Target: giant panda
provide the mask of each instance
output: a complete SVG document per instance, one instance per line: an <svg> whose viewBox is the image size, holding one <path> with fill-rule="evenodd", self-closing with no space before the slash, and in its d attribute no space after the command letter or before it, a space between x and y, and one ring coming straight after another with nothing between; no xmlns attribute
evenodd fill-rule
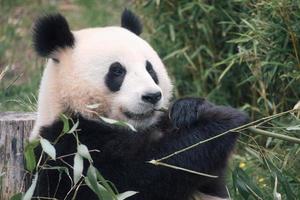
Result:
<svg viewBox="0 0 300 200"><path fill-rule="evenodd" d="M216 179L161 166L156 166L146 162L153 159L157 159L246 123L248 119L246 114L230 107L215 105L202 98L183 98L173 101L172 92L173 87L165 67L160 58L148 43L139 36L143 30L139 18L130 11L125 9L121 18L121 26L116 26L96 28L88 28L77 31L71 31L65 18L60 14L46 15L38 19L34 26L33 37L34 48L38 55L48 59L42 78L39 93L37 119L33 130L30 136L30 141L42 137L48 140L54 144L57 156L70 155L76 151L76 139L70 134L66 134L60 138L58 142L54 142L62 132L63 124L59 117L62 112L67 115L74 121L78 121L78 140L90 149L96 149L100 151L91 153L94 166L101 172L104 177L115 185L119 192L130 191L139 192L128 199L135 200L186 200L195 199L199 197L204 200L228 199L228 196L224 180L227 162L234 147L238 134L231 132L223 136L202 144L163 161L169 164L199 172L215 175ZM72 183L65 173L61 177L56 170L43 169L40 173L34 196L39 197L49 197L61 200L72 198L72 192L68 193L72 187ZM87 186L80 186L77 192L76 200L93 200L98 198ZM65 162L48 160L47 166L63 166L67 167L73 165L73 156L65 157ZM108 123L98 116L122 121L130 124L135 128ZM168 108L167 112L161 112L160 108ZM91 111L89 105L97 105Z"/></svg>

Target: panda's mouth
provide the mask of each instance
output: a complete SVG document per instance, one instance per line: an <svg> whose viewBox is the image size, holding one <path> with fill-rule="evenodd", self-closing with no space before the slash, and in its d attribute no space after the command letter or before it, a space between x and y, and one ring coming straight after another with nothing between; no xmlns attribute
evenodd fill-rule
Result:
<svg viewBox="0 0 300 200"><path fill-rule="evenodd" d="M154 113L154 110L150 110L150 111L143 113L135 113L128 111L123 112L126 117L130 119L137 120L142 120L152 117Z"/></svg>

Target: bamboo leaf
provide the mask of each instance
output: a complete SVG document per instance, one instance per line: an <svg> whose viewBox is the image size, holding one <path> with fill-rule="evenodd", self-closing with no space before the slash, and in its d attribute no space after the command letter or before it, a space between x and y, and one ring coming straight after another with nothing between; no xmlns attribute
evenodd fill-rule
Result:
<svg viewBox="0 0 300 200"><path fill-rule="evenodd" d="M105 122L111 124L122 126L127 127L129 127L132 131L137 132L137 130L130 124L126 122L116 120L104 117L101 116L100 118Z"/></svg>
<svg viewBox="0 0 300 200"><path fill-rule="evenodd" d="M79 154L81 156L86 159L90 161L92 161L92 158L86 145L82 144L80 144L79 146L78 144L77 151Z"/></svg>
<svg viewBox="0 0 300 200"><path fill-rule="evenodd" d="M36 165L36 159L35 155L34 150L38 145L39 144L39 140L36 140L31 142L27 141L25 142L24 155L26 163L26 169L31 172L35 169Z"/></svg>
<svg viewBox="0 0 300 200"><path fill-rule="evenodd" d="M66 132L69 133L74 133L78 127L79 125L79 121L77 121L69 131Z"/></svg>
<svg viewBox="0 0 300 200"><path fill-rule="evenodd" d="M263 200L263 194L260 190L259 188L251 179L241 168L237 167L236 167L234 171L234 175L236 176L235 181L236 179L236 186L241 195L246 199L248 199L250 195L257 199Z"/></svg>
<svg viewBox="0 0 300 200"><path fill-rule="evenodd" d="M85 179L86 184L91 188L98 197L99 199L108 200L112 200L116 199L115 195L110 193L105 187L98 183L97 176L97 172L96 168L92 165L90 165L88 169L87 176Z"/></svg>
<svg viewBox="0 0 300 200"><path fill-rule="evenodd" d="M43 138L41 138L40 141L43 151L48 155L54 160L56 159L56 151L53 145L47 140Z"/></svg>
<svg viewBox="0 0 300 200"><path fill-rule="evenodd" d="M175 35L174 26L171 24L169 24L169 29L171 41L174 42L175 40Z"/></svg>
<svg viewBox="0 0 300 200"><path fill-rule="evenodd" d="M234 61L233 59L230 63L225 69L219 77L217 81L218 83L219 85L221 81L228 71L230 70L234 63Z"/></svg>
<svg viewBox="0 0 300 200"><path fill-rule="evenodd" d="M98 108L101 104L92 104L90 105L86 105L86 107L90 109L94 109Z"/></svg>
<svg viewBox="0 0 300 200"><path fill-rule="evenodd" d="M132 196L138 193L139 192L131 191L126 191L126 192L118 194L117 196L117 200L122 200L127 199L127 198Z"/></svg>
<svg viewBox="0 0 300 200"><path fill-rule="evenodd" d="M32 183L28 190L26 192L22 199L23 200L31 200L34 193L34 189L35 190L38 178L38 174L36 173L34 176L34 180L33 178Z"/></svg>
<svg viewBox="0 0 300 200"><path fill-rule="evenodd" d="M300 123L299 125L291 126L286 128L286 130L290 131L295 130L300 130Z"/></svg>
<svg viewBox="0 0 300 200"><path fill-rule="evenodd" d="M63 125L63 133L67 133L70 129L69 120L67 116L63 114L61 114L60 117L61 121L62 119Z"/></svg>
<svg viewBox="0 0 300 200"><path fill-rule="evenodd" d="M79 153L77 152L74 157L73 174L74 185L78 184L77 183L80 179L82 175L83 169L83 159Z"/></svg>

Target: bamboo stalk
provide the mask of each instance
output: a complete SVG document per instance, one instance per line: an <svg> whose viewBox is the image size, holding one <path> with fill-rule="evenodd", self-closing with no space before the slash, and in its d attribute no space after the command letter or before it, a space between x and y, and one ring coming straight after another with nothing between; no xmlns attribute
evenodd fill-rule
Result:
<svg viewBox="0 0 300 200"><path fill-rule="evenodd" d="M157 166L159 166L157 165L163 166L174 169L183 171L198 175L207 177L212 178L218 178L218 176L204 173L195 171L180 167L173 165L168 164L163 162L161 162L154 160L153 160L146 162Z"/></svg>
<svg viewBox="0 0 300 200"><path fill-rule="evenodd" d="M300 139L298 138L293 137L286 135L276 133L260 129L259 129L254 126L250 127L247 129L256 134L257 134L266 136L275 138L291 142L300 144Z"/></svg>
<svg viewBox="0 0 300 200"><path fill-rule="evenodd" d="M273 119L274 119L283 115L290 113L298 112L300 110L298 109L292 109L290 110L272 115L273 116L264 117L255 121L243 125L239 127L234 128L219 134L214 136L198 142L192 145L165 156L161 158L155 160L156 162L160 162L176 155L191 149L196 147L204 143L208 142L212 140L223 136L231 132L238 132L250 128L248 127L252 127L257 124L266 121ZM293 138L292 142L293 141L297 141L297 138ZM281 137L281 139L285 138L287 137ZM274 133L270 134L273 135L274 135ZM259 134L258 131L257 133ZM278 135L277 133L276 136Z"/></svg>

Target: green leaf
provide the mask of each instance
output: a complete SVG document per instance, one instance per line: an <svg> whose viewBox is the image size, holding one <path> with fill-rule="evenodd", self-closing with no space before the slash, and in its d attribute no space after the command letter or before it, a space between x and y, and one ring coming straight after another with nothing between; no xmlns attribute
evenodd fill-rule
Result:
<svg viewBox="0 0 300 200"><path fill-rule="evenodd" d="M174 28L175 27L171 24L169 24L169 29L171 41L174 42L176 38Z"/></svg>
<svg viewBox="0 0 300 200"><path fill-rule="evenodd" d="M278 181L277 176L275 176L275 180L273 192L273 199L276 200L282 200L281 194L277 191Z"/></svg>
<svg viewBox="0 0 300 200"><path fill-rule="evenodd" d="M79 121L77 121L69 131L66 132L69 134L75 132L79 125Z"/></svg>
<svg viewBox="0 0 300 200"><path fill-rule="evenodd" d="M246 20L244 19L242 19L243 22L254 31L255 31L255 27Z"/></svg>
<svg viewBox="0 0 300 200"><path fill-rule="evenodd" d="M235 183L236 187L242 196L246 199L248 199L250 195L257 199L263 200L263 195L262 190L261 192L259 188L251 179L241 168L237 167L236 167L233 173L234 173L234 176L236 176L234 180L236 181Z"/></svg>
<svg viewBox="0 0 300 200"><path fill-rule="evenodd" d="M99 180L106 189L107 190L108 190L110 194L116 198L115 194L111 187L108 183L109 181L106 180L96 168L94 168L97 176L97 180Z"/></svg>
<svg viewBox="0 0 300 200"><path fill-rule="evenodd" d="M73 171L74 177L74 185L78 184L77 183L80 179L82 175L83 169L83 159L79 153L77 152L74 157L74 164L73 168L74 172Z"/></svg>
<svg viewBox="0 0 300 200"><path fill-rule="evenodd" d="M88 169L87 176L85 179L86 184L93 190L98 197L99 199L108 200L115 200L116 198L115 194L110 192L102 185L98 183L98 181L97 176L98 178L97 172L98 170L92 165L90 165ZM101 183L103 183L102 181Z"/></svg>
<svg viewBox="0 0 300 200"><path fill-rule="evenodd" d="M120 126L129 127L132 131L136 132L137 130L133 127L134 126L126 122L116 120L104 117L101 116L100 118L105 122L109 124L117 125Z"/></svg>
<svg viewBox="0 0 300 200"><path fill-rule="evenodd" d="M118 122L114 123L114 125L124 126L125 127L129 127L132 131L137 132L137 130L133 127L134 126L126 122L120 121L116 121Z"/></svg>
<svg viewBox="0 0 300 200"><path fill-rule="evenodd" d="M27 141L25 143L24 153L26 164L26 169L32 173L36 166L36 159L35 155L34 150L38 145L39 144L39 140L35 140L31 142Z"/></svg>
<svg viewBox="0 0 300 200"><path fill-rule="evenodd" d="M230 63L225 69L219 77L217 81L218 84L220 84L220 83L223 78L231 68L234 64L234 60L233 59Z"/></svg>
<svg viewBox="0 0 300 200"><path fill-rule="evenodd" d="M78 144L77 151L79 154L79 155L88 160L91 162L92 160L91 156L88 149L86 145L82 144L80 144L79 146Z"/></svg>
<svg viewBox="0 0 300 200"><path fill-rule="evenodd" d="M272 172L272 176L276 178L277 176L279 184L282 188L284 192L287 195L287 199L292 200L296 200L296 196L293 191L289 182L284 174L284 173L281 172L268 157L264 157L263 162L264 160L265 165L267 165L270 169Z"/></svg>
<svg viewBox="0 0 300 200"><path fill-rule="evenodd" d="M25 150L24 155L25 153L26 168L28 171L33 172L34 168L35 170L36 164L36 160L34 152L35 151L31 148L29 148Z"/></svg>
<svg viewBox="0 0 300 200"><path fill-rule="evenodd" d="M24 193L19 192L21 193L18 193L14 195L9 199L11 200L22 200L23 194Z"/></svg>
<svg viewBox="0 0 300 200"><path fill-rule="evenodd" d="M56 151L53 145L47 140L43 138L41 138L40 141L43 151L47 154L54 160L56 160Z"/></svg>
<svg viewBox="0 0 300 200"><path fill-rule="evenodd" d="M248 199L249 195L250 195L245 184L238 178L238 174L236 169L235 169L232 174L233 185L235 190L235 194L238 191L244 199Z"/></svg>
<svg viewBox="0 0 300 200"><path fill-rule="evenodd" d="M134 195L138 193L139 192L131 191L126 191L126 192L118 194L117 197L118 200L123 200Z"/></svg>
<svg viewBox="0 0 300 200"><path fill-rule="evenodd" d="M35 190L38 178L38 174L37 172L34 176L34 180L33 178L32 183L28 190L26 192L22 199L23 200L31 200L34 193L34 189Z"/></svg>
<svg viewBox="0 0 300 200"><path fill-rule="evenodd" d="M300 123L299 125L291 126L286 128L286 130L290 131L295 130L300 130Z"/></svg>
<svg viewBox="0 0 300 200"><path fill-rule="evenodd" d="M63 133L67 133L70 129L69 120L67 116L63 114L62 115L61 113L60 118L63 122Z"/></svg>
<svg viewBox="0 0 300 200"><path fill-rule="evenodd" d="M159 6L160 4L160 0L156 0L156 5Z"/></svg>

